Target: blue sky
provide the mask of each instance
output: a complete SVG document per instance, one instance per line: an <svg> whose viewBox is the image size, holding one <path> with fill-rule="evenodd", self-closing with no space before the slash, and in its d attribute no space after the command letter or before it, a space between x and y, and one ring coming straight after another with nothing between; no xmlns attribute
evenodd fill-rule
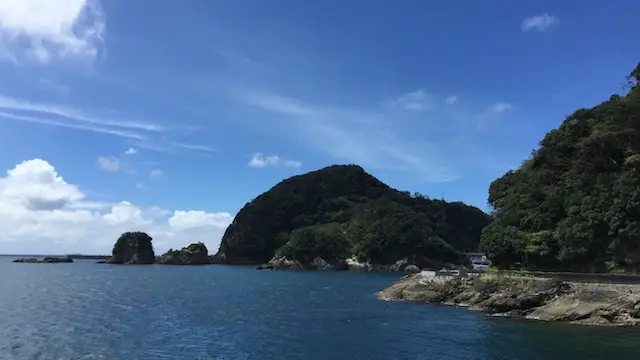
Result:
<svg viewBox="0 0 640 360"><path fill-rule="evenodd" d="M395 188L466 202L485 209L489 182L521 163L547 132L578 108L591 106L620 91L625 77L638 62L636 18L640 5L632 2L558 1L338 1L306 2L289 0L183 1L103 1L69 0L66 8L58 1L10 0L0 7L0 167L9 171L25 160L41 159L83 194L82 201L106 205L100 211L114 212L110 205L125 201L145 213L149 209L167 210L153 224L160 227L176 211L234 215L245 203L284 178L333 164L355 163ZM16 252L27 247L17 234L4 243ZM50 252L57 249L42 242L36 246Z"/></svg>

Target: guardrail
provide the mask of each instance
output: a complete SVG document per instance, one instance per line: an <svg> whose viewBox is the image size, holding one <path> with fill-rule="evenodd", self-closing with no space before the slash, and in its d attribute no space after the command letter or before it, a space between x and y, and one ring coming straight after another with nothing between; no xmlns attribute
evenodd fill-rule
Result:
<svg viewBox="0 0 640 360"><path fill-rule="evenodd" d="M540 277L554 279L561 281L590 283L613 284L631 284L635 285L640 284L640 275L636 274L614 274L592 273L551 272L533 271L520 272L516 271L501 271L497 273L499 274L515 276L527 276Z"/></svg>

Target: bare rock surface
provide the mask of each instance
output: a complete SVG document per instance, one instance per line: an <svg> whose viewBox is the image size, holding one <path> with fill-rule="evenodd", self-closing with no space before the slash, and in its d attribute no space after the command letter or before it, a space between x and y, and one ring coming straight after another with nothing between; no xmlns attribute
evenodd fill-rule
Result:
<svg viewBox="0 0 640 360"><path fill-rule="evenodd" d="M431 272L423 272L405 276L379 293L380 298L387 300L402 300L429 303L440 303L463 306L497 315L523 318L533 320L562 322L587 325L640 325L640 285L607 285L582 283L578 284L537 278L515 277L504 277L487 275L471 277L436 276Z"/></svg>

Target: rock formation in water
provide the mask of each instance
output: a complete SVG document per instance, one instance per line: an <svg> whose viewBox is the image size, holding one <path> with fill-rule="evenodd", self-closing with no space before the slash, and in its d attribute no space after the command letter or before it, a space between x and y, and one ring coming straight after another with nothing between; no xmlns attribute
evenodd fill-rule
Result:
<svg viewBox="0 0 640 360"><path fill-rule="evenodd" d="M105 261L105 263L112 264L153 264L155 260L155 256L152 244L152 238L147 234L143 232L126 232L121 235L116 242L113 248L111 257Z"/></svg>
<svg viewBox="0 0 640 360"><path fill-rule="evenodd" d="M403 260L403 267L414 265L420 268L437 268L448 265L466 263L462 252L478 250L481 229L490 222L489 216L477 208L457 202L449 203L393 189L355 165L336 165L286 179L244 206L224 234L219 251L214 258L214 262L232 264L262 264L262 268L345 269L349 258L357 259L353 263L369 269L399 268L396 263Z"/></svg>
<svg viewBox="0 0 640 360"><path fill-rule="evenodd" d="M205 265L211 263L206 246L202 243L195 243L178 250L170 250L158 258L157 263L159 264L174 265Z"/></svg>
<svg viewBox="0 0 640 360"><path fill-rule="evenodd" d="M468 306L473 310L485 311L491 314L537 320L590 325L640 325L640 285L621 285L582 283L573 283L529 277L505 277L490 275L467 277L436 276L425 271L417 274L407 275L379 293L381 298L387 300L403 300L428 303L442 303L452 305Z"/></svg>
<svg viewBox="0 0 640 360"><path fill-rule="evenodd" d="M25 258L17 259L12 262L16 263L72 263L73 259L69 258L55 257L46 257L44 258Z"/></svg>

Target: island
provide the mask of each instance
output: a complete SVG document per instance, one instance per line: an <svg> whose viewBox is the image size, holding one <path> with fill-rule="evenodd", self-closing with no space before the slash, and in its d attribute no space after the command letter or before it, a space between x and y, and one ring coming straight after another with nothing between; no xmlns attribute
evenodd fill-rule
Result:
<svg viewBox="0 0 640 360"><path fill-rule="evenodd" d="M64 257L45 257L41 258L35 257L32 257L28 258L22 258L13 260L14 263L69 263L73 263L73 259L72 258Z"/></svg>
<svg viewBox="0 0 640 360"><path fill-rule="evenodd" d="M640 323L640 276L620 275L614 274L639 274L640 265L640 62L627 78L627 94L612 96L606 101L594 107L577 110L559 126L546 134L539 146L518 169L510 171L490 184L488 203L493 207L492 220L482 231L481 246L493 265L488 274L461 276L445 276L426 272L404 277L379 294L384 299L462 305L496 314L542 320L598 325L634 325Z"/></svg>
<svg viewBox="0 0 640 360"><path fill-rule="evenodd" d="M101 263L123 265L149 265L153 264L168 265L208 265L212 263L208 253L207 247L201 242L191 244L179 250L170 249L161 256L156 256L153 248L152 237L145 232L137 231L123 233L117 240L113 247L112 254L109 258L104 261L98 261Z"/></svg>
<svg viewBox="0 0 640 360"><path fill-rule="evenodd" d="M448 202L423 195L399 191L388 186L356 165L335 165L285 179L244 206L224 233L219 250L212 260L218 264L253 264L262 269L331 269L340 270L350 268L389 271L414 271L425 268L455 267L469 263L463 252L478 251L482 229L490 222L490 216L475 207L458 202Z"/></svg>
<svg viewBox="0 0 640 360"><path fill-rule="evenodd" d="M137 231L135 232L128 232L124 233L119 237L114 245L112 252L112 256L103 262L109 264L139 264L137 265L153 264L156 259L152 244L152 237L143 232Z"/></svg>
<svg viewBox="0 0 640 360"><path fill-rule="evenodd" d="M156 263L168 265L203 265L212 264L208 254L208 249L202 242L190 244L190 245L179 250L175 250L171 249L157 259Z"/></svg>

